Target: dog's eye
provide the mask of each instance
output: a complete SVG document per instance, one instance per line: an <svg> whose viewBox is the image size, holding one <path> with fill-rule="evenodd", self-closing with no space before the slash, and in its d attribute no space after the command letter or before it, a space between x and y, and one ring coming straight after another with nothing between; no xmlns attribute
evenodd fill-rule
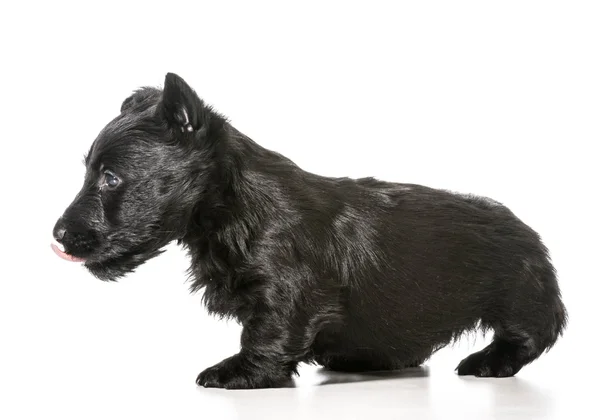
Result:
<svg viewBox="0 0 600 420"><path fill-rule="evenodd" d="M104 175L104 183L107 187L112 189L117 187L119 185L120 181L115 175L109 172L105 172Z"/></svg>

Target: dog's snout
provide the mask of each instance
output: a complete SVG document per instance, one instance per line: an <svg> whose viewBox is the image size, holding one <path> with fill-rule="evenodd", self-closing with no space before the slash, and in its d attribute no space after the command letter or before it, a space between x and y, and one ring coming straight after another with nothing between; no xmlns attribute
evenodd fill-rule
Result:
<svg viewBox="0 0 600 420"><path fill-rule="evenodd" d="M61 220L59 220L55 226L53 231L53 235L56 241L61 242L64 238L66 232L66 228Z"/></svg>

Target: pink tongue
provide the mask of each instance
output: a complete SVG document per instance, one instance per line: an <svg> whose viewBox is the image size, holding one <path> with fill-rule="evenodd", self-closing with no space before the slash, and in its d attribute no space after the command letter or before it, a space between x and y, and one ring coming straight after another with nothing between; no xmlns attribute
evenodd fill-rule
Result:
<svg viewBox="0 0 600 420"><path fill-rule="evenodd" d="M64 252L54 244L50 244L52 249L56 254L56 255L65 260L72 262L85 262L85 259L72 256Z"/></svg>

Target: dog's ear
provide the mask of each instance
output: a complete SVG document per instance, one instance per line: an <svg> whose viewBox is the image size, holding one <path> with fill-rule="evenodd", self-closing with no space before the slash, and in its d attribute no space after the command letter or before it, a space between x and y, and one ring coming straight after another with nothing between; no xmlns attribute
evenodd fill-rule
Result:
<svg viewBox="0 0 600 420"><path fill-rule="evenodd" d="M134 103L135 99L133 94L127 98L123 101L121 106L120 111L122 113L131 108Z"/></svg>
<svg viewBox="0 0 600 420"><path fill-rule="evenodd" d="M173 73L167 73L165 80L162 99L159 110L169 125L183 132L190 132L201 129L207 120L209 111L202 100L198 97L194 90L179 76Z"/></svg>
<svg viewBox="0 0 600 420"><path fill-rule="evenodd" d="M153 87L141 87L133 92L131 95L122 102L120 111L122 113L131 110L143 111L147 109L155 103L155 102L152 100L161 95L160 90Z"/></svg>

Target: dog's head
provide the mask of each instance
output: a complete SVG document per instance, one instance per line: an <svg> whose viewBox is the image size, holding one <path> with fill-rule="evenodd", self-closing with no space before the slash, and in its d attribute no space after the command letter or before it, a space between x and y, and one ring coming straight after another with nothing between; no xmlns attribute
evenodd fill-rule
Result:
<svg viewBox="0 0 600 420"><path fill-rule="evenodd" d="M181 238L185 229L184 224L200 194L209 187L207 175L211 165L210 142L215 140L225 128L225 119L210 109L179 76L170 73L166 76L163 90L152 88L140 89L122 103L120 114L103 128L85 157L86 173L82 188L73 201L56 223L53 234L59 246L53 245L54 253L66 260L81 262L97 277L106 280L115 280L161 252L161 248L173 240Z"/></svg>

